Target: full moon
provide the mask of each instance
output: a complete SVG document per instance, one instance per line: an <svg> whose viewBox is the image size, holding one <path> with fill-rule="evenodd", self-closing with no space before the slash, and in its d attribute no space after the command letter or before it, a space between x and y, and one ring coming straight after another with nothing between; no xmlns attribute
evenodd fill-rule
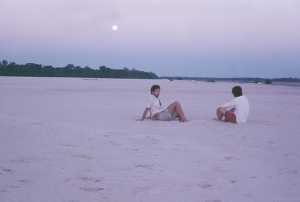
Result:
<svg viewBox="0 0 300 202"><path fill-rule="evenodd" d="M118 28L115 24L112 28L113 30L117 30Z"/></svg>

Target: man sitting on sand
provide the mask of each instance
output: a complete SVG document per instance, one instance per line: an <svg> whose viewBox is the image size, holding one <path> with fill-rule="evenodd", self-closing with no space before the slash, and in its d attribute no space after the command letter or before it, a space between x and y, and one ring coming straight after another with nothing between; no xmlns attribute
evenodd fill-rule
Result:
<svg viewBox="0 0 300 202"><path fill-rule="evenodd" d="M147 105L142 117L142 119L137 119L137 121L143 121L145 118L150 108L150 118L153 120L170 121L176 119L178 116L179 121L182 122L186 122L188 121L184 115L183 111L179 102L177 102L177 101L173 103L165 109L161 106L161 102L158 98L160 93L160 86L158 85L153 85L150 90L151 94L147 101Z"/></svg>
<svg viewBox="0 0 300 202"><path fill-rule="evenodd" d="M231 101L230 102L225 104L218 108L216 112L218 118L214 118L214 120L218 121L229 121L233 123L245 123L247 120L249 113L249 108L250 108L248 100L242 93L242 89L240 86L236 86L232 89L232 93L235 98ZM224 115L225 119L223 120L222 119Z"/></svg>

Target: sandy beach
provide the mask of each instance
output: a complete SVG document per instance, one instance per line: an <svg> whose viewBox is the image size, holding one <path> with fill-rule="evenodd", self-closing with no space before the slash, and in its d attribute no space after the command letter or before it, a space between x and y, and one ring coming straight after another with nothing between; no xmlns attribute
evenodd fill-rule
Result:
<svg viewBox="0 0 300 202"><path fill-rule="evenodd" d="M300 87L291 87L267 85L157 80L115 79L48 78L0 77L0 202L84 202L134 202L257 202L300 202L300 134L299 125ZM147 120L140 122L135 120L141 117L146 105L146 100L150 93L150 87L155 84L161 85L160 99L164 108L176 100L180 102L187 118L192 121L185 123L174 121L166 122ZM243 92L250 102L250 115L246 124L219 123L213 120L216 108L232 99L231 88L238 84L243 88Z"/></svg>

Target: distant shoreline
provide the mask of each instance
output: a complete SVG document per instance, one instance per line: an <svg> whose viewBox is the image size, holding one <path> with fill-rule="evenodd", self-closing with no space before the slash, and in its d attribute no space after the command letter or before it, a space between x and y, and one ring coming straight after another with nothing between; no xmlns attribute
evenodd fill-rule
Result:
<svg viewBox="0 0 300 202"><path fill-rule="evenodd" d="M248 77L232 78L223 78L205 77L159 77L159 79L167 79L172 81L175 80L186 80L195 81L210 82L214 83L215 82L237 83L256 83L260 82L263 84L265 84L277 86L293 86L300 87L300 79L298 78L291 78L293 77L287 78L272 78L274 79L268 78L252 78Z"/></svg>
<svg viewBox="0 0 300 202"><path fill-rule="evenodd" d="M206 79L174 79L176 82L176 80L181 81L196 81L205 82L220 83L224 82L225 83L231 83L250 84L256 84L255 81L257 80L220 80L216 79L216 80L211 79L211 81L209 81ZM85 80L90 80L90 79L94 80L101 79L126 79L124 80L133 79L141 79L139 78L106 78L88 77L50 77L32 76L6 76L0 75L0 79L2 77L17 77L21 78L25 77L30 78L77 78ZM277 81L273 81L272 84L265 84L264 81L260 81L263 85L278 86L279 86L300 87L300 82L293 82L289 81L283 82ZM171 80L168 78L157 78L160 79L167 79ZM156 79L152 79L150 80L154 80Z"/></svg>
<svg viewBox="0 0 300 202"><path fill-rule="evenodd" d="M265 80L267 79L257 78L258 79L252 78L246 78L246 80L245 80L242 78L237 78L236 80L232 79L216 78L201 78L195 79L197 78L192 78L186 79L188 78L182 78L178 77L173 79L173 77L163 78L160 77L159 79L166 79L174 81L178 80L191 81L212 82L210 83L223 83L221 82L228 83L253 84L257 84L254 82L258 81L262 83L264 85L283 86L289 86L300 87L300 82L297 81L300 79L295 79L296 81L275 81L271 79L268 79L272 81L272 83L270 84L265 84ZM258 83L257 85L259 85Z"/></svg>
<svg viewBox="0 0 300 202"><path fill-rule="evenodd" d="M235 82L253 82L253 83L257 81L263 82L266 80L270 80L273 82L285 82L283 83L289 82L296 83L300 83L300 78L251 78L244 77L234 78L224 78L206 77L159 77L159 79L185 80L189 80L204 81L216 81Z"/></svg>
<svg viewBox="0 0 300 202"><path fill-rule="evenodd" d="M298 82L273 82L272 84L268 84L262 83L263 85L278 86L289 86L300 87L300 83ZM215 81L218 82L233 83L243 83L252 84L256 84L255 82L241 81ZM257 85L259 85L258 83Z"/></svg>

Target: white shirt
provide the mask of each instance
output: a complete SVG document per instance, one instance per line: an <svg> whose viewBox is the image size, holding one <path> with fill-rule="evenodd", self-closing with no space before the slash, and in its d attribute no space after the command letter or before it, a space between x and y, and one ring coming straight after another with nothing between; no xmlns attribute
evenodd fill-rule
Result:
<svg viewBox="0 0 300 202"><path fill-rule="evenodd" d="M160 103L158 98L151 94L151 96L149 96L147 100L147 104L146 107L149 108L150 108L150 114L151 118L157 113L158 113L164 110L162 106L160 106Z"/></svg>
<svg viewBox="0 0 300 202"><path fill-rule="evenodd" d="M237 123L245 123L247 120L249 113L250 106L247 98L243 95L238 97L237 97L232 100L228 103L225 104L221 106L222 108L229 109L233 108L235 109L234 114L236 115L236 119Z"/></svg>

